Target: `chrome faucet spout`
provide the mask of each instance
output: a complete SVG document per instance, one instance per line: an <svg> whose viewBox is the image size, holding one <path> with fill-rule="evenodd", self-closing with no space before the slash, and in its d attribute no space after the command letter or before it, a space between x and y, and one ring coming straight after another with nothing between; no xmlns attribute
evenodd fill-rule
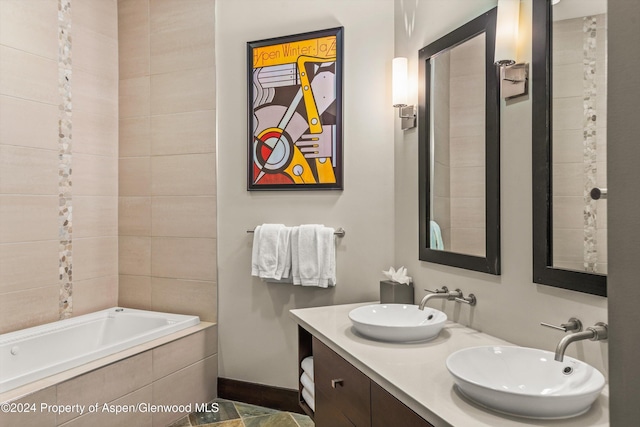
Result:
<svg viewBox="0 0 640 427"><path fill-rule="evenodd" d="M441 299L454 300L459 299L464 297L460 289L457 289L453 291L449 291L447 287L443 286L441 290L431 291L427 291L432 293L426 295L421 301L419 305L419 310L424 310L427 302L431 299Z"/></svg>
<svg viewBox="0 0 640 427"><path fill-rule="evenodd" d="M562 362L564 358L564 355L568 346L573 342L584 340L590 340L595 341L607 339L608 333L607 325L603 323L597 323L595 326L586 328L586 330L582 332L578 332L565 335L557 345L554 359L557 361Z"/></svg>

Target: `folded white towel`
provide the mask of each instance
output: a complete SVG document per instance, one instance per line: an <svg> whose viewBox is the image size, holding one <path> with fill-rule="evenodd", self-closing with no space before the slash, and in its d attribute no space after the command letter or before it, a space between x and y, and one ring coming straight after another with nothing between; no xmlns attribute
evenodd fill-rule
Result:
<svg viewBox="0 0 640 427"><path fill-rule="evenodd" d="M304 400L308 405L311 409L311 410L315 412L315 400L314 398L306 388L303 388L301 393Z"/></svg>
<svg viewBox="0 0 640 427"><path fill-rule="evenodd" d="M313 380L303 371L303 373L300 378L300 381L304 388L307 389L312 396L315 397L315 388Z"/></svg>
<svg viewBox="0 0 640 427"><path fill-rule="evenodd" d="M309 356L302 360L301 365L301 366L303 370L309 377L313 382L314 380L314 365L313 356Z"/></svg>
<svg viewBox="0 0 640 427"><path fill-rule="evenodd" d="M252 252L252 275L265 279L273 279L278 280L288 277L290 273L291 264L290 257L290 235L291 229L281 224L264 224L255 228Z"/></svg>
<svg viewBox="0 0 640 427"><path fill-rule="evenodd" d="M335 229L316 224L310 224L308 225L302 225L292 231L292 242L291 246L292 254L292 270L293 282L296 285L311 286L317 286L325 288L329 286L335 286L336 282L335 255Z"/></svg>

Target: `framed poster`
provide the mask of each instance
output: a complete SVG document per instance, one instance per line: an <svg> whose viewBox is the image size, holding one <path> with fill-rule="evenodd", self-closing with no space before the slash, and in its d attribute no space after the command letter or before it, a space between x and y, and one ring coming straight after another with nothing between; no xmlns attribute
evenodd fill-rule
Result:
<svg viewBox="0 0 640 427"><path fill-rule="evenodd" d="M247 43L248 85L248 190L288 190L343 189L342 112L342 73L343 27L335 28Z"/></svg>

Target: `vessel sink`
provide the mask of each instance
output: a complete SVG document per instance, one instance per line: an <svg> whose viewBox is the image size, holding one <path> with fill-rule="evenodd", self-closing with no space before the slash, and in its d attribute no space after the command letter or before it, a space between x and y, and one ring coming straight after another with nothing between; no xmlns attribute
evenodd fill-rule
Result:
<svg viewBox="0 0 640 427"><path fill-rule="evenodd" d="M447 358L446 365L461 393L482 406L507 414L538 419L559 419L573 417L585 413L600 394L605 384L604 376L596 369L581 361L565 356L563 362L555 361L553 352L530 348L505 346L486 346L462 349L452 354Z"/></svg>
<svg viewBox="0 0 640 427"><path fill-rule="evenodd" d="M349 317L356 331L365 336L373 339L392 342L430 341L438 335L447 319L446 314L438 310L427 307L423 310L419 310L417 305L403 304L374 304L356 308L349 313Z"/></svg>

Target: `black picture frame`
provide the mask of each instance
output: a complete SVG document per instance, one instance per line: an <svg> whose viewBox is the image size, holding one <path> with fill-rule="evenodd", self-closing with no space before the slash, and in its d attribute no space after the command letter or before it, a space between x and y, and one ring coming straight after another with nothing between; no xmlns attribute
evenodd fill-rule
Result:
<svg viewBox="0 0 640 427"><path fill-rule="evenodd" d="M248 122L247 167L247 190L343 190L343 142L342 103L343 69L343 26L322 30L255 41L247 42Z"/></svg>
<svg viewBox="0 0 640 427"><path fill-rule="evenodd" d="M537 0L533 2L532 55L532 125L533 221L533 282L545 285L602 296L607 296L607 275L570 270L553 267L553 233L552 142L552 64L551 46L552 36L552 8L550 0Z"/></svg>
<svg viewBox="0 0 640 427"><path fill-rule="evenodd" d="M419 260L477 271L499 276L501 270L500 259L500 132L498 70L494 63L494 58L497 8L492 9L425 47L419 51L419 100L418 104L419 136ZM430 112L429 108L430 90L430 59L438 53L458 45L482 33L485 33L485 80L486 84L485 115L485 185L486 191L485 218L486 248L484 257L445 251L430 248L430 174Z"/></svg>

